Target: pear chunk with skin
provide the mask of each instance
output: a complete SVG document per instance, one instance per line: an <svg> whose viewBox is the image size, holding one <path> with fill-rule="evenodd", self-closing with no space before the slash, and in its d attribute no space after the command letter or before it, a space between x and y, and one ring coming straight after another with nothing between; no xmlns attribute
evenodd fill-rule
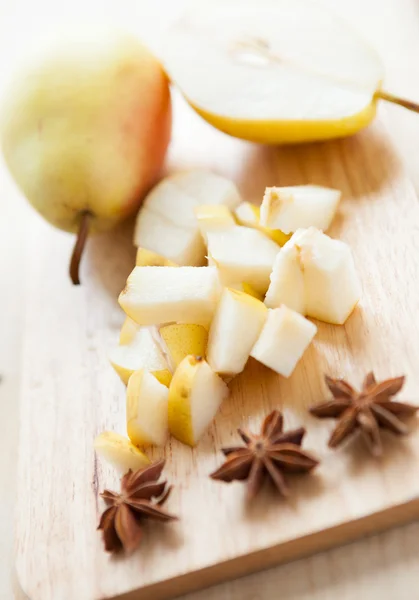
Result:
<svg viewBox="0 0 419 600"><path fill-rule="evenodd" d="M136 266L171 266L173 267L178 266L176 263L150 250L140 247L137 249L136 260Z"/></svg>
<svg viewBox="0 0 419 600"><path fill-rule="evenodd" d="M197 219L200 232L205 244L207 244L207 233L215 231L222 231L236 225L236 222L230 210L226 206L222 205L217 206L211 205L203 205L195 208L194 211Z"/></svg>
<svg viewBox="0 0 419 600"><path fill-rule="evenodd" d="M210 257L219 270L223 285L232 287L239 282L246 282L258 292L264 294L268 288L270 275L276 255L280 251L280 247L257 230L250 228L238 226L221 232L213 232L208 234L208 252Z"/></svg>
<svg viewBox="0 0 419 600"><path fill-rule="evenodd" d="M201 116L215 127L230 135L260 143L294 143L343 137L355 133L370 123L376 112L376 93L380 91L384 73L382 62L374 50L347 24L326 7L311 0L212 0L204 5L198 2L192 3L166 33L161 53L166 71L191 105Z"/></svg>
<svg viewBox="0 0 419 600"><path fill-rule="evenodd" d="M341 195L339 190L313 185L303 185L288 187L268 187L265 192L260 211L260 223L267 227L280 230L287 234L295 232L298 228L306 228L313 226L323 231L328 229L336 213Z"/></svg>
<svg viewBox="0 0 419 600"><path fill-rule="evenodd" d="M201 205L208 205L225 206L233 210L240 202L241 198L234 183L228 179L207 171L196 170L176 174L164 179L150 192L138 214L134 236L134 244L148 249L158 254L166 257L177 264L185 266L199 266L205 263L205 246L200 233L194 209Z"/></svg>
<svg viewBox="0 0 419 600"><path fill-rule="evenodd" d="M122 327L120 337L120 344L112 350L109 358L112 365L124 383L127 384L129 379L133 372L141 368L144 368L151 372L163 385L169 385L172 374L161 350L154 339L153 332L153 328L140 326L130 319L127 319Z"/></svg>
<svg viewBox="0 0 419 600"><path fill-rule="evenodd" d="M146 446L153 445L160 446L164 444L168 435L168 388L157 381L157 379L144 369L140 369L133 373L128 382L127 391L126 417L127 421L127 432L130 439L136 446Z"/></svg>
<svg viewBox="0 0 419 600"><path fill-rule="evenodd" d="M146 467L150 462L147 456L142 452L127 438L117 433L109 431L104 431L95 438L94 444L94 448L98 456L104 459L111 464L122 473L126 473L130 469L133 471Z"/></svg>
<svg viewBox="0 0 419 600"><path fill-rule="evenodd" d="M332 239L312 226L311 228L298 230L287 243L276 258L271 277L271 283L265 299L266 306L273 308L284 304L302 314L333 324L343 324L349 316L360 299L361 293L361 285L355 267L351 249L345 242Z"/></svg>
<svg viewBox="0 0 419 600"><path fill-rule="evenodd" d="M247 202L243 202L234 210L237 222L241 225L257 229L275 242L280 246L282 246L289 240L291 236L286 234L278 229L273 229L260 225L260 207Z"/></svg>
<svg viewBox="0 0 419 600"><path fill-rule="evenodd" d="M164 325L159 328L159 332L161 347L169 363L174 371L183 359L188 355L205 356L208 340L208 332L206 328L201 325L186 323L178 323L174 324Z"/></svg>
<svg viewBox="0 0 419 600"><path fill-rule="evenodd" d="M202 357L187 356L179 365L173 377L169 390L168 417L170 433L181 442L191 446L195 446L215 416L221 403L229 394L229 389L223 380L216 374Z"/></svg>
<svg viewBox="0 0 419 600"><path fill-rule="evenodd" d="M222 295L212 322L209 334L209 340L207 352L207 360L212 369L217 373L228 376L233 376L243 371L252 349L264 325L267 316L268 310L262 302L242 292L232 289L225 289Z"/></svg>
<svg viewBox="0 0 419 600"><path fill-rule="evenodd" d="M221 292L221 288L216 267L182 267L135 267L128 279L125 288L119 296L119 303L128 316L141 325L162 324L177 322L182 323L193 323L208 327L213 316Z"/></svg>
<svg viewBox="0 0 419 600"><path fill-rule="evenodd" d="M300 314L284 306L269 310L265 325L251 352L251 356L263 364L285 377L290 377L298 362L316 334L317 330L316 326Z"/></svg>

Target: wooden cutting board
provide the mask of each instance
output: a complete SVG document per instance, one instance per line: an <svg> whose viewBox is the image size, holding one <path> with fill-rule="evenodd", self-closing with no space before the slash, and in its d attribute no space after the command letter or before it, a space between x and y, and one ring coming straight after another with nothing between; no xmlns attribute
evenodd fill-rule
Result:
<svg viewBox="0 0 419 600"><path fill-rule="evenodd" d="M194 451L171 439L166 448L151 450L151 459L167 457L166 476L176 486L167 506L181 521L170 526L146 525L142 547L129 559L114 559L105 554L96 527L103 505L98 493L106 487L116 490L118 479L113 469L95 458L92 439L105 428L125 432L125 390L107 361L108 351L116 341L123 316L115 300L134 263L130 223L109 235L92 238L83 268L83 286L74 289L68 281L66 267L74 238L54 230L33 214L27 246L25 332L22 383L20 453L18 479L16 564L20 583L31 600L134 598L160 600L316 551L419 517L419 427L401 441L385 435L385 454L381 460L372 460L359 440L333 453L326 444L333 422L318 422L307 415L306 407L327 397L323 374L346 377L358 385L367 371L373 369L379 379L406 373L407 383L399 398L419 403L419 298L417 293L419 213L418 200L381 117L366 131L352 139L285 149L258 147L229 138L205 125L176 95L174 140L169 155L169 171L203 166L235 179L245 199L259 203L265 186L315 183L343 189L343 202L330 234L351 244L363 286L362 302L345 326L337 327L319 323L319 334L290 379L285 380L254 362L231 385L231 398L226 401L211 428ZM223 462L220 447L237 442L236 427L258 428L263 417L273 408L284 409L286 426L306 425L309 431L304 446L316 453L322 462L311 477L291 479L292 497L285 502L267 488L250 508L245 504L243 485L214 483L207 475Z"/></svg>

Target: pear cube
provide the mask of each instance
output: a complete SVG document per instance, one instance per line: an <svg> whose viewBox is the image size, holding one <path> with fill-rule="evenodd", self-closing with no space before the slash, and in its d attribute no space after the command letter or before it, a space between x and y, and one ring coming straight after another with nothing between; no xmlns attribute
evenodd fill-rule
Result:
<svg viewBox="0 0 419 600"><path fill-rule="evenodd" d="M161 326L159 330L160 340L162 349L169 363L174 371L183 359L188 355L205 356L208 339L208 332L206 328L201 325L185 323L177 323L168 325Z"/></svg>
<svg viewBox="0 0 419 600"><path fill-rule="evenodd" d="M168 388L157 381L157 379L144 369L140 369L130 377L127 388L127 401L126 408L127 432L130 439L136 446L146 446L153 445L160 446L164 444L168 435Z"/></svg>
<svg viewBox="0 0 419 600"><path fill-rule="evenodd" d="M215 416L221 403L229 394L228 388L224 381L216 374L202 357L187 356L179 365L175 373L169 390L168 417L170 433L178 440L190 446L195 446Z"/></svg>
<svg viewBox="0 0 419 600"><path fill-rule="evenodd" d="M136 257L136 266L171 266L173 267L178 266L176 263L152 251L142 247L138 247Z"/></svg>
<svg viewBox="0 0 419 600"><path fill-rule="evenodd" d="M208 253L220 271L220 279L225 286L233 286L238 283L245 282L251 285L258 292L264 294L268 288L270 275L275 258L280 249L278 245L255 229L237 226L223 232L213 232L208 234Z"/></svg>
<svg viewBox="0 0 419 600"><path fill-rule="evenodd" d="M236 225L236 222L230 210L224 205L204 205L195 207L194 211L197 219L200 232L205 244L207 244L207 233L215 231L222 231Z"/></svg>
<svg viewBox="0 0 419 600"><path fill-rule="evenodd" d="M288 187L268 187L265 192L260 211L260 219L261 225L275 229L279 229L287 234L295 231L300 228L307 228L312 226L324 231L328 229L335 215L342 194L339 190L313 185L301 185Z"/></svg>
<svg viewBox="0 0 419 600"><path fill-rule="evenodd" d="M271 277L271 283L265 299L266 306L277 307L283 304L308 316L333 324L343 324L349 316L360 299L361 293L361 286L355 267L350 247L344 242L332 239L312 226L311 228L298 230L284 247L275 262Z"/></svg>
<svg viewBox="0 0 419 600"><path fill-rule="evenodd" d="M264 325L268 310L261 301L245 293L232 289L225 289L221 297L210 328L207 355L208 363L214 371L223 375L233 376L243 371L252 349Z"/></svg>
<svg viewBox="0 0 419 600"><path fill-rule="evenodd" d="M112 365L124 383L127 384L129 379L133 372L141 368L144 368L151 372L159 381L165 385L169 385L172 375L167 362L161 350L154 339L153 328L140 326L130 319L127 319L122 327L120 337L120 344L112 350L109 358Z"/></svg>
<svg viewBox="0 0 419 600"><path fill-rule="evenodd" d="M200 324L208 328L221 292L221 288L216 267L135 267L129 277L125 288L119 296L119 303L128 316L138 323L144 325L171 323L175 322Z"/></svg>
<svg viewBox="0 0 419 600"><path fill-rule="evenodd" d="M164 179L150 192L138 214L134 236L134 244L148 249L171 260L180 265L201 266L205 261L205 246L200 233L194 210L198 205L223 205L232 209L240 202L240 197L236 187L233 182L223 177L206 171L197 170L177 174Z"/></svg>
<svg viewBox="0 0 419 600"><path fill-rule="evenodd" d="M125 473L129 470L136 471L147 466L150 462L147 456L142 452L126 437L114 432L106 431L98 435L95 439L94 444L94 448L98 456L104 459L116 468L120 473Z"/></svg>
<svg viewBox="0 0 419 600"><path fill-rule="evenodd" d="M237 221L240 225L258 229L260 231L279 245L282 246L289 240L291 236L284 233L278 229L272 229L261 225L260 218L260 207L248 202L242 202L235 210L235 216Z"/></svg>
<svg viewBox="0 0 419 600"><path fill-rule="evenodd" d="M251 352L251 356L266 366L285 377L290 377L298 362L314 337L317 331L317 327L300 314L283 305L279 308L269 310L265 324L260 335Z"/></svg>
<svg viewBox="0 0 419 600"><path fill-rule="evenodd" d="M265 303L269 308L274 308L284 304L290 308L304 315L306 312L305 289L305 282L304 275L299 260L299 252L296 246L289 241L276 256L270 278L270 284L265 299Z"/></svg>

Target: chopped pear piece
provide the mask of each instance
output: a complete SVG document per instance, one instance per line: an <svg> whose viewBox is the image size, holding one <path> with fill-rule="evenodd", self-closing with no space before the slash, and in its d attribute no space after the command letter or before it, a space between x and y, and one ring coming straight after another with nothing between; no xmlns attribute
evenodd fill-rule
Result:
<svg viewBox="0 0 419 600"><path fill-rule="evenodd" d="M241 288L235 288L259 300L263 301L264 299L264 294L259 293L254 287L249 284L245 282L243 282L240 287Z"/></svg>
<svg viewBox="0 0 419 600"><path fill-rule="evenodd" d="M206 3L192 2L167 31L164 38L161 54L166 71L193 108L207 121L225 133L260 143L292 143L341 137L352 134L364 127L373 119L376 111L376 93L381 88L384 72L380 58L358 33L326 7L311 0L257 0L250 2L241 0L212 0Z"/></svg>
<svg viewBox="0 0 419 600"><path fill-rule="evenodd" d="M173 175L163 180L150 192L138 214L134 236L134 244L148 249L171 260L180 265L201 266L205 261L205 248L194 212L194 208L200 205L222 205L232 209L240 202L240 196L234 183L226 178L206 171L196 170Z"/></svg>
<svg viewBox="0 0 419 600"><path fill-rule="evenodd" d="M361 285L355 267L350 247L344 242L332 239L315 228L299 229L284 247L275 262L271 277L271 283L265 299L266 306L277 307L283 304L308 316L333 324L343 324L349 316L360 299L361 293Z"/></svg>
<svg viewBox="0 0 419 600"><path fill-rule="evenodd" d="M195 208L194 210L198 223L199 229L205 243L207 243L207 234L210 232L224 230L236 225L236 222L230 210L226 206L222 205L217 206L211 205L203 205Z"/></svg>
<svg viewBox="0 0 419 600"><path fill-rule="evenodd" d="M299 252L297 248L290 239L284 246L275 258L273 269L270 276L270 285L265 298L265 303L269 308L274 308L284 304L290 308L304 315L306 312L305 289L304 275L299 262Z"/></svg>
<svg viewBox="0 0 419 600"><path fill-rule="evenodd" d="M179 365L173 377L169 391L168 416L170 433L178 440L191 446L195 446L213 419L221 403L229 394L228 388L224 381L216 374L202 357L187 356Z"/></svg>
<svg viewBox="0 0 419 600"><path fill-rule="evenodd" d="M232 180L209 171L201 169L197 169L177 173L171 176L172 181L181 189L196 200L196 205L223 205L232 210L240 203L241 197L235 184Z"/></svg>
<svg viewBox="0 0 419 600"><path fill-rule="evenodd" d="M213 232L208 234L208 252L219 270L223 285L232 287L236 284L242 282L248 283L260 293L264 294L268 288L270 275L276 255L280 250L279 246L265 236L258 230L245 227L237 226L228 230L220 232Z"/></svg>
<svg viewBox="0 0 419 600"><path fill-rule="evenodd" d="M136 471L147 466L150 462L147 456L142 452L127 438L117 433L109 431L104 431L95 438L94 444L94 448L97 454L111 464L121 472L126 473L129 469Z"/></svg>
<svg viewBox="0 0 419 600"><path fill-rule="evenodd" d="M151 372L163 385L169 385L172 374L162 352L158 346L153 336L152 328L140 326L130 319L127 319L122 327L120 337L120 345L113 349L110 355L110 362L124 383L127 384L129 379L133 372L141 368L144 368Z"/></svg>
<svg viewBox="0 0 419 600"><path fill-rule="evenodd" d="M168 388L157 381L157 379L144 369L140 369L133 373L128 382L127 391L126 417L127 421L127 432L130 439L135 445L142 446L146 446L153 445L160 446L164 444L168 435Z"/></svg>
<svg viewBox="0 0 419 600"><path fill-rule="evenodd" d="M262 329L266 319L268 310L262 302L247 294L233 289L225 289L218 305L210 328L207 355L207 361L213 370L221 375L233 376L243 371L252 349Z"/></svg>
<svg viewBox="0 0 419 600"><path fill-rule="evenodd" d="M265 192L260 211L260 222L264 226L280 230L287 234L295 232L298 228L307 228L311 226L324 231L328 229L335 215L342 194L339 190L313 185L301 185L288 187L268 187Z"/></svg>
<svg viewBox="0 0 419 600"><path fill-rule="evenodd" d="M134 339L139 331L139 327L137 323L128 317L126 317L120 331L119 342L120 345L126 345L131 343Z"/></svg>
<svg viewBox="0 0 419 600"><path fill-rule="evenodd" d="M242 202L235 210L235 215L238 222L241 225L257 229L275 242L280 246L282 246L289 240L291 236L284 233L278 229L271 229L267 227L263 227L260 223L260 207L247 202Z"/></svg>
<svg viewBox="0 0 419 600"><path fill-rule="evenodd" d="M269 310L265 325L251 352L251 356L263 364L285 377L290 377L298 362L314 337L317 331L317 327L300 314L283 305L279 308Z"/></svg>
<svg viewBox="0 0 419 600"><path fill-rule="evenodd" d="M221 292L221 288L216 267L135 267L129 277L125 288L119 296L119 303L128 316L138 323L144 325L171 323L175 322L200 324L208 328Z"/></svg>
<svg viewBox="0 0 419 600"><path fill-rule="evenodd" d="M205 356L208 339L208 332L206 328L201 325L186 323L179 323L161 326L159 332L162 343L162 349L174 371L181 361L188 355Z"/></svg>
<svg viewBox="0 0 419 600"><path fill-rule="evenodd" d="M150 250L145 249L147 248L138 247L136 257L136 266L170 266L174 267L178 266L176 263Z"/></svg>

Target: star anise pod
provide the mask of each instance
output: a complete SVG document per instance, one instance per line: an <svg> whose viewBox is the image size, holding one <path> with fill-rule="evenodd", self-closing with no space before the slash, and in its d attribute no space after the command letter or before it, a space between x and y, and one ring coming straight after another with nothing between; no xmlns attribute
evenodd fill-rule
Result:
<svg viewBox="0 0 419 600"><path fill-rule="evenodd" d="M246 446L223 448L222 451L227 458L226 462L217 470L209 476L214 479L229 482L236 480L247 480L247 498L252 499L260 489L265 479L271 480L279 492L285 497L290 493L283 473L301 473L310 471L319 463L315 458L301 449L302 440L305 434L305 429L301 428L283 433L283 416L279 411L275 410L264 419L260 434L255 434L239 429L237 430Z"/></svg>
<svg viewBox="0 0 419 600"><path fill-rule="evenodd" d="M356 391L346 380L325 377L326 383L333 396L332 400L310 408L310 413L319 418L337 418L338 422L328 442L329 447L334 448L338 446L353 433L360 431L364 437L372 454L378 456L382 454L382 445L380 433L380 428L389 430L396 434L406 434L409 430L399 417L409 417L416 413L419 407L405 403L392 401L391 397L398 393L403 386L405 380L404 376L390 379L377 383L372 371L365 377L361 392Z"/></svg>
<svg viewBox="0 0 419 600"><path fill-rule="evenodd" d="M130 469L121 479L121 493L105 490L101 495L109 506L102 515L97 530L102 530L105 550L109 552L116 552L122 550L128 554L134 551L138 546L142 537L142 521L147 518L162 521L169 521L178 518L163 511L160 507L169 496L172 487L166 487L167 481L159 482L158 481L166 461L162 460L133 473ZM161 497L155 502L150 501L154 497Z"/></svg>

